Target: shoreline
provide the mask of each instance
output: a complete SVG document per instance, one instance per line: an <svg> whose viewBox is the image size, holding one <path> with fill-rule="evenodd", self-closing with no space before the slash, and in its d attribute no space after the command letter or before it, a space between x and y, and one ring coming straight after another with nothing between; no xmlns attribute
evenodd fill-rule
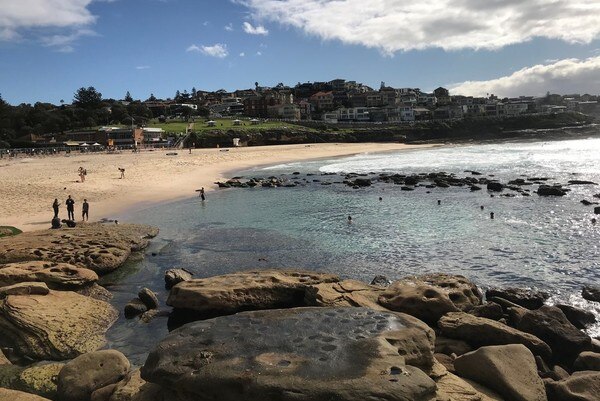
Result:
<svg viewBox="0 0 600 401"><path fill-rule="evenodd" d="M75 210L75 220L80 221L82 203L84 198L90 203L90 222L126 214L137 208L178 201L195 195L195 190L203 186L208 193L217 188L214 182L226 178L229 173L256 167L285 163L349 156L363 153L397 151L433 147L439 144L361 143L327 143L321 144L278 145L254 147L216 149L194 149L190 155L188 149L164 150L151 152L110 154L82 154L36 158L23 158L0 161L0 179L3 183L3 193L0 211L0 225L14 226L24 231L30 231L49 228L52 215L51 202L57 197L61 203L59 217L64 218L66 214L64 199L71 194L76 201ZM81 166L89 171L84 183L78 182L77 169ZM119 179L118 167L125 168L125 179ZM177 156L166 156L171 152L178 152Z"/></svg>

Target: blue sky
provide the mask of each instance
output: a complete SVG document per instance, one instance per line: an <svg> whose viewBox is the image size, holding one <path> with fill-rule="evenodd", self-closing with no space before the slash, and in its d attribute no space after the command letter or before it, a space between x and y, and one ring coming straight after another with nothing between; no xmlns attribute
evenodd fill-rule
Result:
<svg viewBox="0 0 600 401"><path fill-rule="evenodd" d="M122 98L128 90L134 98L146 99L152 92L158 97L173 97L176 90L196 88L206 90L251 88L256 81L265 86L342 78L359 81L378 88L381 81L393 87L417 87L429 91L441 85L451 88L452 92L477 95L495 93L502 96L537 95L550 91L561 93L600 93L600 0L423 0L414 5L397 0L65 0L0 0L0 95L11 104L41 101L70 103L78 87L95 86L105 97Z"/></svg>

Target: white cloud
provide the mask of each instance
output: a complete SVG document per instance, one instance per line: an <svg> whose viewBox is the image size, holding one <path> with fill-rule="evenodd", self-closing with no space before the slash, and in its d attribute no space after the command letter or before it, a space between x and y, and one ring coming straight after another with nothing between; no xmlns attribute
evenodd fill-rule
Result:
<svg viewBox="0 0 600 401"><path fill-rule="evenodd" d="M54 49L57 51L67 53L74 51L73 44L76 40L82 37L87 36L96 36L97 34L93 31L89 29L79 29L68 34L59 34L47 36L40 39L43 45Z"/></svg>
<svg viewBox="0 0 600 401"><path fill-rule="evenodd" d="M524 95L543 95L548 91L561 94L578 93L587 93L596 94L600 93L600 56L584 59L566 59L543 65L537 65L519 70L510 75L486 81L469 81L449 86L452 94L459 94L477 96L483 96L489 93L502 97Z"/></svg>
<svg viewBox="0 0 600 401"><path fill-rule="evenodd" d="M234 28L232 23L230 23L224 27L225 30L230 32L235 30L234 29Z"/></svg>
<svg viewBox="0 0 600 401"><path fill-rule="evenodd" d="M227 44L222 44L218 43L211 46L198 46L194 44L190 46L185 50L188 52L199 52L205 55L218 58L224 58L228 56Z"/></svg>
<svg viewBox="0 0 600 401"><path fill-rule="evenodd" d="M520 43L539 37L563 40L570 43L588 43L600 35L600 0L425 0L409 2L394 0L341 0L335 1L313 0L233 0L250 8L253 19L267 20L298 28L309 34L327 40L338 40L348 44L355 44L377 49L391 56L394 52L414 49L437 48L452 50L468 48L475 49L498 49L511 44Z"/></svg>
<svg viewBox="0 0 600 401"><path fill-rule="evenodd" d="M143 65L139 66L134 67L138 70L143 70L150 69L151 67L147 65Z"/></svg>
<svg viewBox="0 0 600 401"><path fill-rule="evenodd" d="M245 32L252 35L265 35L265 36L269 34L269 32L264 26L260 25L254 26L248 22L244 22L243 24L243 28L244 32Z"/></svg>
<svg viewBox="0 0 600 401"><path fill-rule="evenodd" d="M256 56L262 56L262 52L261 51L257 51L256 54Z"/></svg>
<svg viewBox="0 0 600 401"><path fill-rule="evenodd" d="M239 55L239 57L245 57L245 52L241 52Z"/></svg>

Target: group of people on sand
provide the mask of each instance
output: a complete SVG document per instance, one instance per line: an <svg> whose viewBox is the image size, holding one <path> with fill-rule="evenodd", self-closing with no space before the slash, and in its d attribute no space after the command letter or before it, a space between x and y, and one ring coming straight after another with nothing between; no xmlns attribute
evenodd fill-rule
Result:
<svg viewBox="0 0 600 401"><path fill-rule="evenodd" d="M75 201L70 194L65 202L66 207L68 215L67 219L73 221L75 220L74 209ZM82 221L88 221L89 217L89 204L85 198L82 204ZM59 208L61 204L56 197L52 205L54 213L54 219L58 218L59 212Z"/></svg>

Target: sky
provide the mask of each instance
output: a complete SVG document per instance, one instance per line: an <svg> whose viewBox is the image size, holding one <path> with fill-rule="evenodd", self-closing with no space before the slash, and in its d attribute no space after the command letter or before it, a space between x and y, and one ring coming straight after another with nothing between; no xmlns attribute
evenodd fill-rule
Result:
<svg viewBox="0 0 600 401"><path fill-rule="evenodd" d="M174 97L176 90L230 90L276 85L280 82L292 86L300 82L328 81L339 78L361 82L377 89L381 83L397 88L410 87L430 91L440 86L450 89L451 94L508 96L581 93L600 94L600 0L421 0L414 2L399 0L0 0L0 96L11 104L43 102L71 102L77 88L93 86L107 98L122 99L128 90L135 99Z"/></svg>

